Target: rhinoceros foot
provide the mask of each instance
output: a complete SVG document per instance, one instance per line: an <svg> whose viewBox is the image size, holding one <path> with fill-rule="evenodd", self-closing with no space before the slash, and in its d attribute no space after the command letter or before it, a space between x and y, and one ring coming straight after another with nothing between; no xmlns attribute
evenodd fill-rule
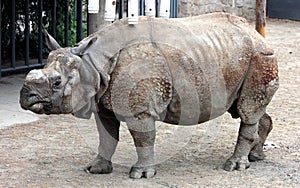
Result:
<svg viewBox="0 0 300 188"><path fill-rule="evenodd" d="M133 166L131 169L129 174L130 178L137 179L139 179L143 177L145 178L149 178L153 177L156 173L156 168L155 170L154 166L149 166L143 167Z"/></svg>
<svg viewBox="0 0 300 188"><path fill-rule="evenodd" d="M248 157L235 158L231 157L233 158L229 158L224 165L223 169L227 171L240 170L244 170L250 167L250 163L248 159Z"/></svg>
<svg viewBox="0 0 300 188"><path fill-rule="evenodd" d="M254 162L256 161L263 160L265 157L266 156L262 150L254 151L252 150L249 155L248 158L250 162Z"/></svg>
<svg viewBox="0 0 300 188"><path fill-rule="evenodd" d="M87 173L96 174L106 174L111 173L113 169L111 161L105 159L99 155L97 155L97 156L94 160L94 161L87 165L84 169Z"/></svg>
<svg viewBox="0 0 300 188"><path fill-rule="evenodd" d="M259 137L259 143L254 146L250 153L248 157L249 161L252 162L262 160L266 157L265 156L263 149L263 146L269 133L270 133L273 127L273 125L271 117L266 113L261 117L261 118L259 121L258 131Z"/></svg>

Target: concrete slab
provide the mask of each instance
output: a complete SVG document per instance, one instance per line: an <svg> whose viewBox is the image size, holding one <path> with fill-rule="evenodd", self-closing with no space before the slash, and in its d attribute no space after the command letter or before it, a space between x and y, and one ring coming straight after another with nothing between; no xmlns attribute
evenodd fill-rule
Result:
<svg viewBox="0 0 300 188"><path fill-rule="evenodd" d="M19 93L23 83L25 76L25 74L18 74L20 75L15 75L4 77L0 79L0 129L9 126L20 123L27 123L32 122L38 120L40 115L37 115L29 111L26 111L21 108L19 104Z"/></svg>

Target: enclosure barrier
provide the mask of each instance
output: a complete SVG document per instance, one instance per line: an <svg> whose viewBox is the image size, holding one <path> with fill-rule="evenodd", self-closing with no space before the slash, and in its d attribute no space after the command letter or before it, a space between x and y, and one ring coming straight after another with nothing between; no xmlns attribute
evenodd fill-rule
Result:
<svg viewBox="0 0 300 188"><path fill-rule="evenodd" d="M16 26L19 20L16 20L16 11L21 11L16 9L16 0L10 0L8 7L2 7L4 4L2 0L0 3L0 24L1 28L0 39L1 42L0 47L0 79L4 73L5 74L14 73L20 71L29 70L34 68L38 68L42 67L45 63L43 59L43 36L42 32L43 28L43 15L45 11L43 7L44 0L37 0L37 7L34 8L36 1L24 0L24 10L24 15L18 17L18 19L24 19L23 33L24 37L24 46L16 46ZM9 58L4 61L2 51L3 53L2 40L3 40L2 33L2 28L5 26L1 25L2 23L2 12L3 8L10 10L10 21L8 25L10 34L9 41ZM28 17L34 13L29 9L31 8L37 10L35 12L38 16L37 23L33 24L36 24L38 28L37 36L38 44L38 53L36 54L37 58L29 58L30 51L29 47L30 42L29 38L31 34L30 30L32 26L32 22ZM76 40L79 41L82 39L82 0L76 0L77 4L76 9L77 14L76 17L77 22L76 33ZM67 0L60 6L64 6L64 14L65 18L64 23L64 36L65 38L64 45L68 47L69 30L68 32L69 24L69 18L68 14L69 10L69 1ZM44 3L51 3L52 8L51 13L51 27L49 32L55 37L56 35L56 31L57 19L56 21L57 14L56 10L57 6L57 0L51 0ZM16 54L21 48L25 50L24 57L20 57ZM20 61L16 62L16 56Z"/></svg>

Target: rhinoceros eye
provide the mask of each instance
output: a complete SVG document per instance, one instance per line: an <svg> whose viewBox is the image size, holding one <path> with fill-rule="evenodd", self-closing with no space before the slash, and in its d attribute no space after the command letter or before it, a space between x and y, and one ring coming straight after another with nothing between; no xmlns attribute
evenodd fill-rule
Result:
<svg viewBox="0 0 300 188"><path fill-rule="evenodd" d="M56 82L55 80L54 87L59 87L61 84L61 80L57 80Z"/></svg>
<svg viewBox="0 0 300 188"><path fill-rule="evenodd" d="M53 82L53 88L59 88L60 87L62 82L61 77L62 76L58 76L54 78L52 84Z"/></svg>

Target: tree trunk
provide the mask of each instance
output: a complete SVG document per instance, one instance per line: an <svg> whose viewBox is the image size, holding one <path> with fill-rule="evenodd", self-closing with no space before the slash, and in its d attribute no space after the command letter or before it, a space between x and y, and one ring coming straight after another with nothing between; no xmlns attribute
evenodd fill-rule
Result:
<svg viewBox="0 0 300 188"><path fill-rule="evenodd" d="M96 14L88 14L88 34L91 34L99 30L110 23L104 20L105 6L105 0L99 0L99 12Z"/></svg>
<svg viewBox="0 0 300 188"><path fill-rule="evenodd" d="M256 0L256 30L264 37L265 37L265 33L266 17L266 0Z"/></svg>

